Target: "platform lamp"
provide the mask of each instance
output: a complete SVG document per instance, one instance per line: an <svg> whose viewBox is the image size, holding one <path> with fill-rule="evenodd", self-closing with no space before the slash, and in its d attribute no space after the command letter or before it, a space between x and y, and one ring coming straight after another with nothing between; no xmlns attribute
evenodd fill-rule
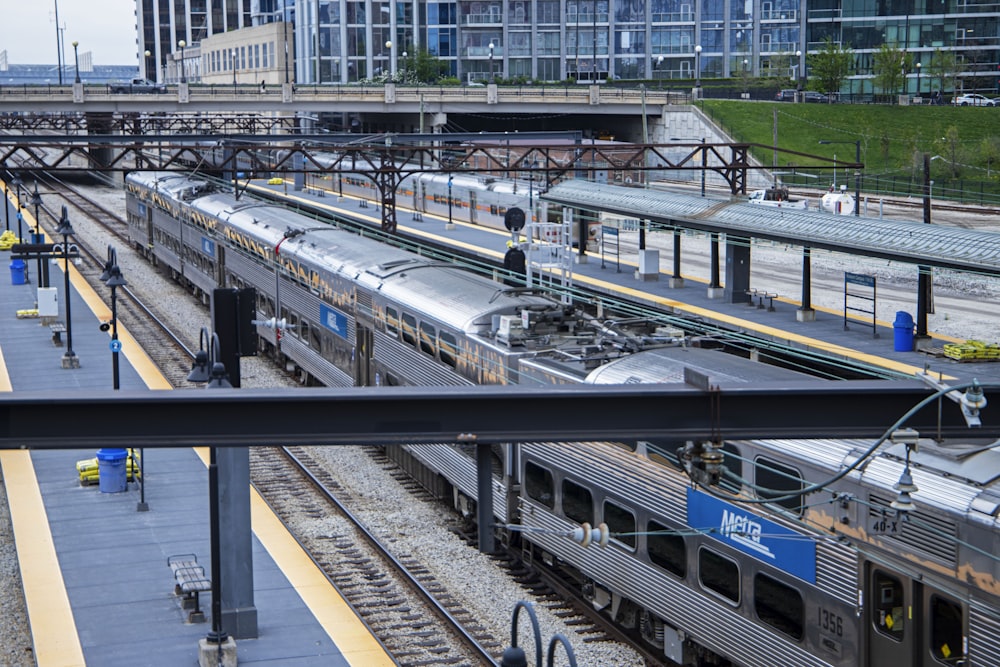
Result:
<svg viewBox="0 0 1000 667"><path fill-rule="evenodd" d="M79 41L73 41L72 44L74 51L75 73L75 78L74 82L78 84L82 82L81 81L79 72L78 49Z"/></svg>
<svg viewBox="0 0 1000 667"><path fill-rule="evenodd" d="M495 46L492 40L488 43L489 55L489 73L490 75L489 79L490 83L494 83L494 73L493 66L494 52Z"/></svg>
<svg viewBox="0 0 1000 667"><path fill-rule="evenodd" d="M700 61L702 50L702 46L699 44L694 47L695 57L695 88L698 92L698 96L700 97L701 80L700 82L701 68Z"/></svg>
<svg viewBox="0 0 1000 667"><path fill-rule="evenodd" d="M916 93L919 98L921 94L921 77L922 63L918 61L915 66L917 74L917 86Z"/></svg>
<svg viewBox="0 0 1000 667"><path fill-rule="evenodd" d="M34 212L35 226L32 232L31 243L43 243L43 238L40 229L40 221L39 217L42 200L38 188L38 183L36 178L34 185L34 190L31 195L30 202L34 208ZM41 255L40 253L37 259L37 274L39 283L39 287L48 287L47 280L47 270L43 276L43 267Z"/></svg>
<svg viewBox="0 0 1000 667"><path fill-rule="evenodd" d="M61 217L55 233L63 237L62 252L65 264L64 269L64 284L66 321L67 343L66 351L62 359L62 368L80 368L79 360L72 348L71 296L70 289L70 260L71 252L76 250L75 246L71 247L68 239L76 234L68 218L67 208L64 204L61 213Z"/></svg>
<svg viewBox="0 0 1000 667"><path fill-rule="evenodd" d="M18 227L17 232L17 238L19 243L22 242L22 224L23 216L21 212L22 205L21 198L21 187L24 183L16 173L11 180L11 185L13 185L16 191L16 197L17 201L16 214Z"/></svg>
<svg viewBox="0 0 1000 667"><path fill-rule="evenodd" d="M183 40L179 40L178 44L181 53L180 58L180 84L187 84L185 62L185 53L186 41L182 39Z"/></svg>
<svg viewBox="0 0 1000 667"><path fill-rule="evenodd" d="M802 50L796 50L795 55L797 60L796 65L796 88L799 93L803 90L802 75L803 77L802 68ZM796 96L801 98L801 95ZM801 101L799 98L797 101Z"/></svg>
<svg viewBox="0 0 1000 667"><path fill-rule="evenodd" d="M5 178L3 180L4 193L5 211L5 231L10 232L9 206L8 178ZM8 171L8 177L10 176Z"/></svg>
<svg viewBox="0 0 1000 667"><path fill-rule="evenodd" d="M222 628L221 545L219 505L219 475L215 446L210 446L209 480L210 530L211 544L212 628L206 638L207 643L217 646L221 663L223 644L227 642L228 636ZM219 336L214 332L209 333L208 328L202 328L200 334L200 348L188 377L188 381L198 383L206 382L207 389L232 388L224 363L221 361Z"/></svg>

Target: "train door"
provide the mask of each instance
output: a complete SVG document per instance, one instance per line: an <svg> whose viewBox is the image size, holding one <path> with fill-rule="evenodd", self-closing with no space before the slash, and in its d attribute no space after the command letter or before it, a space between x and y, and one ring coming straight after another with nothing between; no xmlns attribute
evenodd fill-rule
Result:
<svg viewBox="0 0 1000 667"><path fill-rule="evenodd" d="M469 206L468 218L471 223L478 224L477 215L478 214L476 192L471 189L468 190L469 200L468 202Z"/></svg>
<svg viewBox="0 0 1000 667"><path fill-rule="evenodd" d="M355 380L355 386L373 386L374 380L371 376L371 357L374 343L372 330L363 326L358 324L356 328L356 340L354 352Z"/></svg>
<svg viewBox="0 0 1000 667"><path fill-rule="evenodd" d="M902 574L869 563L868 582L867 665L874 667L884 665L911 665L915 667L963 664L966 652L967 614L963 605L953 597Z"/></svg>

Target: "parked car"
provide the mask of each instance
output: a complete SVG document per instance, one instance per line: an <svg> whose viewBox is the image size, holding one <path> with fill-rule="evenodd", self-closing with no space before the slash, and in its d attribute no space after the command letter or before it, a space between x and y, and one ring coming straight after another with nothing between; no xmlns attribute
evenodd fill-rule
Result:
<svg viewBox="0 0 1000 667"><path fill-rule="evenodd" d="M963 106L995 106L995 101L980 94L964 94L953 97L952 105Z"/></svg>
<svg viewBox="0 0 1000 667"><path fill-rule="evenodd" d="M808 102L829 102L829 97L825 94L815 91L798 91L795 89L781 89L775 96L776 101L795 101L797 92L801 92L803 96L803 101Z"/></svg>
<svg viewBox="0 0 1000 667"><path fill-rule="evenodd" d="M804 101L808 103L808 102L819 103L828 103L830 99L828 95L815 91L804 91Z"/></svg>
<svg viewBox="0 0 1000 667"><path fill-rule="evenodd" d="M167 93L167 86L164 84L159 84L148 80L144 78L134 78L129 81L116 82L109 84L111 94L142 93Z"/></svg>

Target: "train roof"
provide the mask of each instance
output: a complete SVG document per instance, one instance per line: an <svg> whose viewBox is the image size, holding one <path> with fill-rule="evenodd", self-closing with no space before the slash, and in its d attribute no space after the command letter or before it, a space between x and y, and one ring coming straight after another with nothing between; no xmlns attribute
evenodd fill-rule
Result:
<svg viewBox="0 0 1000 667"><path fill-rule="evenodd" d="M806 374L734 355L718 350L689 347L661 347L642 351L610 362L590 372L585 381L589 384L685 383L685 369L690 369L708 377L710 384L728 383L771 382L791 380L816 380Z"/></svg>

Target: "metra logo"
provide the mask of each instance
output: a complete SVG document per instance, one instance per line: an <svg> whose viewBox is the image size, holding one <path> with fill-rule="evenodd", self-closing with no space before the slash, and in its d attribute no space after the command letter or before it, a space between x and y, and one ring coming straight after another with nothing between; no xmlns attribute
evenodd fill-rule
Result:
<svg viewBox="0 0 1000 667"><path fill-rule="evenodd" d="M764 556L774 559L774 555L768 547L761 543L762 527L760 522L751 515L740 514L727 510L723 510L720 528L720 533L731 540Z"/></svg>

